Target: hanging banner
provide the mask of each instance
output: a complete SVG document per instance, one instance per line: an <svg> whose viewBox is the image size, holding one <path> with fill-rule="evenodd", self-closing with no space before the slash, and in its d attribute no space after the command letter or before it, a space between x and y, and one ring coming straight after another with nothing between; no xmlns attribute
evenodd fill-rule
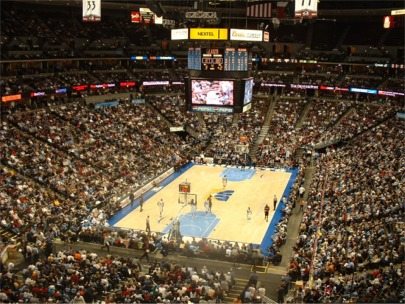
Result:
<svg viewBox="0 0 405 304"><path fill-rule="evenodd" d="M88 22L96 22L101 21L101 0L82 0L82 11L83 21Z"/></svg>
<svg viewBox="0 0 405 304"><path fill-rule="evenodd" d="M141 22L146 24L150 24L154 23L154 18L155 14L148 8L141 8L139 9L141 17Z"/></svg>
<svg viewBox="0 0 405 304"><path fill-rule="evenodd" d="M316 17L317 17L317 11L318 1L316 0L296 0L295 3L295 17L305 18L310 19Z"/></svg>
<svg viewBox="0 0 405 304"><path fill-rule="evenodd" d="M131 14L131 23L140 23L141 21L140 12L138 11L132 11Z"/></svg>

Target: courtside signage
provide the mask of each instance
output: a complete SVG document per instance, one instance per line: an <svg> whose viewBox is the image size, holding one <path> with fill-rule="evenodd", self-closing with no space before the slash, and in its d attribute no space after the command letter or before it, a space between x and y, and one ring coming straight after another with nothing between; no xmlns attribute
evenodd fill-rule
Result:
<svg viewBox="0 0 405 304"><path fill-rule="evenodd" d="M263 37L263 41L265 42L269 42L270 38L269 32L265 31L264 30Z"/></svg>
<svg viewBox="0 0 405 304"><path fill-rule="evenodd" d="M237 29L230 29L230 40L247 41L263 41L263 31L259 30L255 30Z"/></svg>
<svg viewBox="0 0 405 304"><path fill-rule="evenodd" d="M172 29L171 32L171 40L187 40L188 38L188 28L182 28L180 29Z"/></svg>
<svg viewBox="0 0 405 304"><path fill-rule="evenodd" d="M405 9L399 9L397 10L391 10L391 15L405 15Z"/></svg>
<svg viewBox="0 0 405 304"><path fill-rule="evenodd" d="M2 96L1 101L4 102L8 102L21 100L22 96L21 94L17 94L15 95L10 95Z"/></svg>
<svg viewBox="0 0 405 304"><path fill-rule="evenodd" d="M227 40L228 38L228 29L224 28L190 28L190 39L193 40Z"/></svg>

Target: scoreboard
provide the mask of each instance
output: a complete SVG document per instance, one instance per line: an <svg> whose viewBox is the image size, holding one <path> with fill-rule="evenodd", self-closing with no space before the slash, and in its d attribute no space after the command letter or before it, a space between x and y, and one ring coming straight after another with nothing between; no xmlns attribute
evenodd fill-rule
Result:
<svg viewBox="0 0 405 304"><path fill-rule="evenodd" d="M223 49L213 48L209 49L203 49L202 52L201 62L203 70L206 71L223 71L224 69L224 58Z"/></svg>
<svg viewBox="0 0 405 304"><path fill-rule="evenodd" d="M251 68L251 56L246 48L189 48L188 53L188 70L207 71L249 71Z"/></svg>
<svg viewBox="0 0 405 304"><path fill-rule="evenodd" d="M226 48L225 51L225 71L248 71L249 69L249 56L248 52L246 48Z"/></svg>
<svg viewBox="0 0 405 304"><path fill-rule="evenodd" d="M188 53L188 69L193 70L201 70L201 48L189 48Z"/></svg>
<svg viewBox="0 0 405 304"><path fill-rule="evenodd" d="M189 76L185 78L185 90L187 102L187 110L195 112L203 112L225 114L241 113L248 110L251 106L254 82L250 75L252 70L252 56L249 48L234 43L225 45L217 46L213 44L201 46L194 45L188 49L188 62ZM179 191L186 191L183 188Z"/></svg>

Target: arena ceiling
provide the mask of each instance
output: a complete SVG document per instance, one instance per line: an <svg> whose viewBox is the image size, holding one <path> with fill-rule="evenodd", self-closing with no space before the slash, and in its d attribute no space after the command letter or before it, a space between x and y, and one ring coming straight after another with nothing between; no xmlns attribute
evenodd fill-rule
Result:
<svg viewBox="0 0 405 304"><path fill-rule="evenodd" d="M110 8L129 8L149 6L154 6L160 8L163 12L170 13L179 13L179 11L184 11L193 10L197 4L199 10L205 10L216 11L223 14L236 13L245 13L248 4L267 2L271 2L275 7L278 2L287 2L293 4L295 0L102 0L103 7ZM352 13L349 11L358 10L364 11L371 10L384 10L404 8L405 4L403 0L318 0L318 4L319 12L334 12L338 14L345 13ZM59 5L81 5L82 0L3 0L0 2L18 2Z"/></svg>
<svg viewBox="0 0 405 304"><path fill-rule="evenodd" d="M101 0L103 9L120 10L135 10L141 7L148 7L157 14L169 19L174 19L178 21L184 21L185 17L184 12L199 10L217 12L218 17L223 20L230 19L249 19L250 24L258 24L267 18L246 18L246 9L248 4L267 2L271 2L273 8L277 7L277 2L288 2L290 14L286 16L286 19L293 18L294 4L294 0ZM373 16L382 16L389 15L392 9L404 9L404 0L318 0L318 18L349 18ZM33 3L47 5L78 7L82 6L82 0L2 0L1 3L10 2Z"/></svg>

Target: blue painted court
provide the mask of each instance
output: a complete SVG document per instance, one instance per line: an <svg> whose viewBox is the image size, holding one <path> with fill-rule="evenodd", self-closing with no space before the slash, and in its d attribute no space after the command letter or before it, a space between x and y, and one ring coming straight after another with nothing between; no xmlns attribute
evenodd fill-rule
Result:
<svg viewBox="0 0 405 304"><path fill-rule="evenodd" d="M229 182L230 181L238 182L242 181L247 180L252 178L256 171L253 169L248 169L230 168L226 168L220 175L221 178L225 176L225 174Z"/></svg>
<svg viewBox="0 0 405 304"><path fill-rule="evenodd" d="M181 235L186 236L196 237L203 238L208 236L218 223L219 219L213 214L199 211L193 213L191 212L186 214L182 214L179 218L180 224L180 231ZM165 234L169 232L172 227L173 222L167 226L163 231Z"/></svg>

